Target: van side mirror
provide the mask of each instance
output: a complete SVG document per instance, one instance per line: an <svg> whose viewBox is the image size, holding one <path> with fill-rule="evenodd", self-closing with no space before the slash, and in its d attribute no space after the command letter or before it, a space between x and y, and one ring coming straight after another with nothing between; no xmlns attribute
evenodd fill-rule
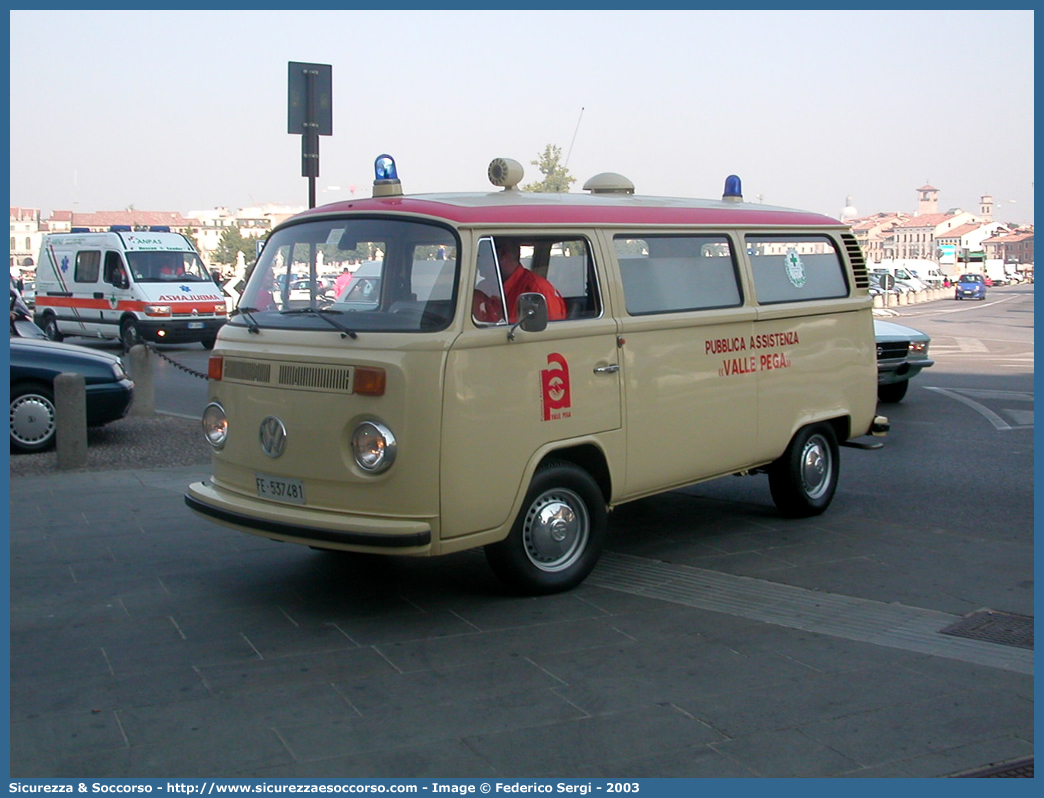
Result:
<svg viewBox="0 0 1044 798"><path fill-rule="evenodd" d="M511 328L508 334L508 340L514 340L516 328L521 327L524 331L536 333L544 331L547 327L548 319L547 301L545 295L535 292L529 292L518 295L517 303L517 316L518 320Z"/></svg>

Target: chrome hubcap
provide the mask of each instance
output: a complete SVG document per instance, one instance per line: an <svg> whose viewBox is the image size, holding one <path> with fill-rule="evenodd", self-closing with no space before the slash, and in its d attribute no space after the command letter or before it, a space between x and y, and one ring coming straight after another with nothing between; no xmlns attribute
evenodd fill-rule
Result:
<svg viewBox="0 0 1044 798"><path fill-rule="evenodd" d="M805 491L809 498L818 499L826 492L830 483L832 465L830 461L830 454L826 442L822 437L817 435L809 439L803 450L801 464L801 476Z"/></svg>
<svg viewBox="0 0 1044 798"><path fill-rule="evenodd" d="M548 572L555 572L569 568L583 555L590 533L590 521L586 506L578 495L567 489L558 488L540 495L532 504L526 515L523 528L523 541L528 558L536 567Z"/></svg>
<svg viewBox="0 0 1044 798"><path fill-rule="evenodd" d="M10 409L10 423L11 435L19 442L26 445L36 444L47 439L55 431L55 408L43 397L35 395L27 395L19 398L12 403Z"/></svg>

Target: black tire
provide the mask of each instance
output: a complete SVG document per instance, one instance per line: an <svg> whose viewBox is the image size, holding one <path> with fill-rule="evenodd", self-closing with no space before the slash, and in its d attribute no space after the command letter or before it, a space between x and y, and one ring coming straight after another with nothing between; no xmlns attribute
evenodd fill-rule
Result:
<svg viewBox="0 0 1044 798"><path fill-rule="evenodd" d="M16 452L27 453L41 452L52 447L55 441L56 425L56 411L53 392L50 388L36 384L12 386L10 405L10 431L11 449Z"/></svg>
<svg viewBox="0 0 1044 798"><path fill-rule="evenodd" d="M129 351L135 345L142 343L142 338L136 322L132 319L125 319L120 326L120 339L125 351Z"/></svg>
<svg viewBox="0 0 1044 798"><path fill-rule="evenodd" d="M785 516L797 518L815 516L825 511L831 502L837 487L839 472L838 446L835 433L829 424L822 423L808 426L798 431L783 454L769 469L769 481L772 498L777 507Z"/></svg>
<svg viewBox="0 0 1044 798"><path fill-rule="evenodd" d="M206 337L201 340L201 344L204 348L208 350L212 350L215 345L216 341L216 334L211 336Z"/></svg>
<svg viewBox="0 0 1044 798"><path fill-rule="evenodd" d="M903 381L878 386L878 400L882 403L898 403L904 398L908 390L909 384L909 380L901 380Z"/></svg>
<svg viewBox="0 0 1044 798"><path fill-rule="evenodd" d="M57 342L63 342L64 336L59 329L56 317L51 312L44 315L42 329L49 340Z"/></svg>
<svg viewBox="0 0 1044 798"><path fill-rule="evenodd" d="M504 540L484 548L488 563L498 577L522 593L529 595L544 595L568 590L580 584L595 566L604 543L607 516L605 498L595 481L586 471L569 462L553 461L542 465L534 475L522 507L509 535Z"/></svg>

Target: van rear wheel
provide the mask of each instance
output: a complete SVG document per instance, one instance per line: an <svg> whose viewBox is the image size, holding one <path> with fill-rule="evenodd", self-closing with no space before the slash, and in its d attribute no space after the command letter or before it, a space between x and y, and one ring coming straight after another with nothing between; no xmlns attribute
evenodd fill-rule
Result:
<svg viewBox="0 0 1044 798"><path fill-rule="evenodd" d="M580 584L596 565L604 542L607 515L604 496L595 481L586 471L569 462L553 461L540 467L535 474L519 514L508 536L504 540L484 548L488 563L497 576L520 592L531 595L549 594L568 590Z"/></svg>
<svg viewBox="0 0 1044 798"><path fill-rule="evenodd" d="M59 328L56 317L53 313L48 313L44 316L43 325L43 331L49 340L57 342L62 342L64 337Z"/></svg>
<svg viewBox="0 0 1044 798"><path fill-rule="evenodd" d="M838 443L833 429L829 424L821 423L807 426L798 431L781 457L768 468L770 490L773 500L780 512L789 517L808 517L820 514L825 511L831 502L837 486L839 473Z"/></svg>

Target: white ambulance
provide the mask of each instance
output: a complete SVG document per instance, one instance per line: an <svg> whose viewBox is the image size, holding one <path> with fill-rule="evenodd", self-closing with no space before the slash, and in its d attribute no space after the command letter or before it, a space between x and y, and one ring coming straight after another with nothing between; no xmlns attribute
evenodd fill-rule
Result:
<svg viewBox="0 0 1044 798"><path fill-rule="evenodd" d="M77 231L44 236L37 268L37 300L34 319L51 340L60 341L68 335L122 340L126 349L142 341L157 343L201 342L205 348L212 348L218 331L228 319L224 296L187 238L164 227L133 231L129 226L115 226L107 232Z"/></svg>
<svg viewBox="0 0 1044 798"><path fill-rule="evenodd" d="M211 354L204 434L213 449L213 476L189 487L185 503L199 515L243 532L322 549L430 557L482 546L494 571L518 590L538 595L579 585L596 564L614 505L730 474L767 474L772 500L786 516L814 516L829 507L839 481L839 444L876 449L863 435L885 433L888 421L876 415L877 367L868 274L859 246L845 224L821 215L742 202L738 179L730 175L721 201L634 196L631 181L610 172L591 178L584 194L541 194L517 190L523 171L517 162L497 158L487 172L500 192L404 196L390 156L377 158L374 197L314 208L273 229L240 301ZM361 259L374 264L365 295L346 290L332 305L318 296L293 300L281 288L283 275Z"/></svg>

